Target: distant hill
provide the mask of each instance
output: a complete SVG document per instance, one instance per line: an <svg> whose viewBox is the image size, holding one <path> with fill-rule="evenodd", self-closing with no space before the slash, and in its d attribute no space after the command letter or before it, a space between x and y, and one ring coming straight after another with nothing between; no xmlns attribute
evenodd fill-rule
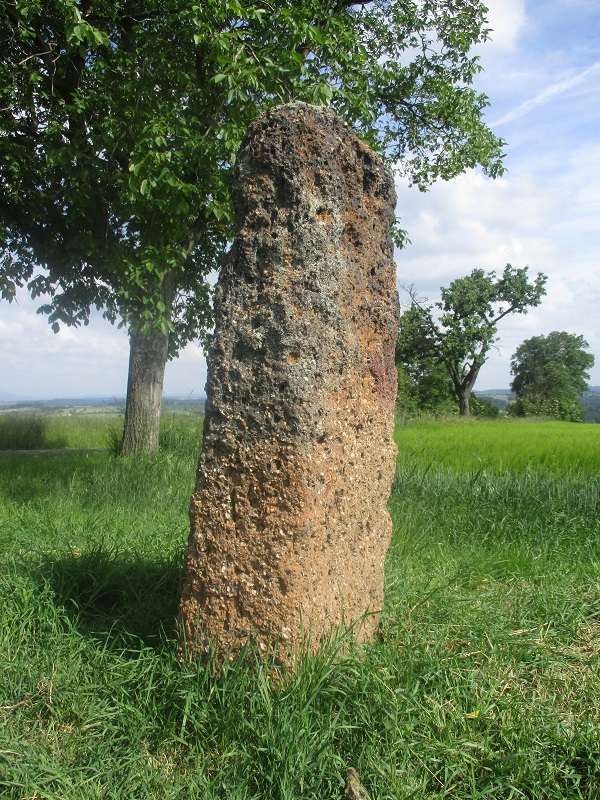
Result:
<svg viewBox="0 0 600 800"><path fill-rule="evenodd" d="M0 403L8 402L31 401L35 401L39 398L13 394L8 392L0 391Z"/></svg>
<svg viewBox="0 0 600 800"><path fill-rule="evenodd" d="M510 390L506 389L479 390L475 389L475 396L488 400L501 410L504 410L513 397L513 396Z"/></svg>
<svg viewBox="0 0 600 800"><path fill-rule="evenodd" d="M600 386L591 386L582 399L582 404L584 409L585 419L588 422L600 423Z"/></svg>
<svg viewBox="0 0 600 800"><path fill-rule="evenodd" d="M10 410L55 411L62 409L80 409L83 414L87 408L101 414L104 407L107 412L124 411L126 397L91 397L40 399L0 391L0 409ZM171 396L163 397L163 406L166 411L187 410L203 415L206 400L204 396ZM600 423L600 386L590 386L582 399L586 422ZM499 389L479 390L475 389L476 396L489 400L502 411L514 397L510 389Z"/></svg>
<svg viewBox="0 0 600 800"><path fill-rule="evenodd" d="M41 400L36 398L28 398L3 392L0 395L0 408L7 410L57 411L63 409L77 409L101 412L103 408L110 412L123 411L125 407L125 397L112 397L58 398ZM163 407L168 411L189 409L201 415L204 411L206 397L175 396L164 396L163 401Z"/></svg>
<svg viewBox="0 0 600 800"><path fill-rule="evenodd" d="M600 423L600 386L590 386L588 391L583 394L582 403L584 411L584 421L589 422ZM489 400L501 410L505 409L509 402L513 400L514 396L510 390L502 389L477 391L477 388L475 391L476 396Z"/></svg>
<svg viewBox="0 0 600 800"><path fill-rule="evenodd" d="M12 395L9 393L0 393L0 406L19 408L25 407L29 408L52 409L74 407L96 407L125 405L125 398L61 398L45 399L35 398L19 395Z"/></svg>

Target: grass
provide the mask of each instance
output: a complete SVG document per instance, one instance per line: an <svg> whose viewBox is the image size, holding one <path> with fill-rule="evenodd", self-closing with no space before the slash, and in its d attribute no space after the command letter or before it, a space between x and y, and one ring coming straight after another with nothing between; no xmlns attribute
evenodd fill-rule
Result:
<svg viewBox="0 0 600 800"><path fill-rule="evenodd" d="M455 418L447 421L410 420L397 429L395 438L401 449L403 458L425 467L431 463L465 471L483 467L496 472L505 470L518 471L540 468L552 474L569 472L573 470L600 475L600 426L595 424L501 419L497 421L462 420Z"/></svg>
<svg viewBox="0 0 600 800"><path fill-rule="evenodd" d="M66 446L66 438L55 431L49 432L48 417L44 415L27 415L8 413L2 413L0 417L0 450L37 449L49 449L62 448Z"/></svg>
<svg viewBox="0 0 600 800"><path fill-rule="evenodd" d="M118 453L121 438L123 422L123 414L114 411L100 412L97 407L91 407L87 413L45 413L31 414L15 412L0 412L0 450L101 449L109 449ZM163 450L172 451L186 449L191 439L201 440L202 418L190 412L180 411L163 415L161 420L160 445Z"/></svg>
<svg viewBox="0 0 600 800"><path fill-rule="evenodd" d="M122 416L116 413L98 414L80 414L73 416L63 414L43 413L31 414L16 412L2 412L0 416L0 450L14 450L55 449L70 448L74 449L107 448L111 438L122 424Z"/></svg>
<svg viewBox="0 0 600 800"><path fill-rule="evenodd" d="M177 663L174 624L199 436L194 420L177 417L159 455L118 460L109 454L1 458L0 463L0 795L8 800L86 800L94 798L260 798L278 800L341 799L346 766L356 767L373 800L455 798L596 799L600 794L600 478L583 445L563 458L551 425L544 436L553 458L544 457L536 424L416 425L399 429L400 455L390 505L395 532L387 561L387 590L381 638L362 649L334 638L318 657L304 657L288 680L273 681L272 670L248 651L243 662L220 670ZM560 428L576 436L591 426L572 425ZM480 459L469 460L476 440Z"/></svg>

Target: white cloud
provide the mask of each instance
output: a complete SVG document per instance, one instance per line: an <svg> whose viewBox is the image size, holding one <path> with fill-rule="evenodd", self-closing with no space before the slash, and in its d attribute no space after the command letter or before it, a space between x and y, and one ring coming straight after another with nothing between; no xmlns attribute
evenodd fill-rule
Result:
<svg viewBox="0 0 600 800"><path fill-rule="evenodd" d="M526 161L495 182L472 170L449 183L440 182L426 194L399 185L398 211L413 243L397 256L399 281L406 285L413 283L423 296L435 300L440 287L476 268L500 272L507 262L519 267L529 265L532 276L540 270L548 275L548 293L541 306L524 315L507 318L501 325L499 348L482 371L478 386L485 389L509 386L509 359L522 339L557 329L584 335L599 363L592 374L592 384L600 384L600 333L597 322L600 299L600 177L600 142L588 142L563 154L561 159L542 150L540 157ZM19 306L0 305L0 390L36 396L96 395L123 396L126 384L128 352L127 336L96 316L89 327L52 334L45 318L34 313L36 305L25 298ZM166 365L165 393L202 395L207 375L203 352L195 345L189 345L179 359Z"/></svg>
<svg viewBox="0 0 600 800"><path fill-rule="evenodd" d="M593 80L595 76L600 75L600 60L585 69L553 83L548 86L531 98L521 103L498 119L490 123L490 127L497 127L513 121L519 119L538 107L546 104L559 95L569 91L588 80Z"/></svg>
<svg viewBox="0 0 600 800"><path fill-rule="evenodd" d="M0 306L0 339L2 346L0 357L0 390L23 396L46 398L89 396L124 397L127 383L129 344L126 332L110 325L98 315L93 316L89 326L78 328L62 327L58 335L52 332L46 318L35 313L39 301L32 301L23 295L17 304ZM179 358L167 364L165 379L165 394L203 396L206 379L206 367L204 355L198 346L193 344L185 348Z"/></svg>
<svg viewBox="0 0 600 800"><path fill-rule="evenodd" d="M519 38L527 23L527 18L525 8L525 0L488 0L487 4L488 8L487 20L492 31L490 35L491 42L485 44L486 51L496 51L510 52L516 49Z"/></svg>
<svg viewBox="0 0 600 800"><path fill-rule="evenodd" d="M62 328L58 335L52 332L46 318L34 313L39 303L22 296L18 305L3 305L1 309L0 333L2 348L0 380L2 389L11 393L45 398L65 396L97 395L104 396L124 394L127 376L128 341L124 331L118 331L100 318L94 318L89 326L76 329Z"/></svg>
<svg viewBox="0 0 600 800"><path fill-rule="evenodd" d="M166 395L172 395L198 397L205 395L206 373L206 360L203 350L195 343L191 343L181 352L178 358L168 363L166 368L164 391Z"/></svg>
<svg viewBox="0 0 600 800"><path fill-rule="evenodd" d="M499 349L482 370L478 388L507 388L510 382L509 367L510 356L525 337L561 330L584 335L598 362L592 373L592 384L600 384L600 334L597 323L600 300L600 230L597 222L600 212L597 188L600 184L600 144L591 143L572 150L553 172L522 169L495 181L471 171L450 182L438 184L424 195L403 185L398 187L398 209L413 244L397 255L399 282L405 285L414 284L419 293L434 301L439 295L439 288L477 268L500 272L507 262L519 267L529 265L532 277L540 271L548 275L547 294L540 306L523 315L514 315L501 322Z"/></svg>

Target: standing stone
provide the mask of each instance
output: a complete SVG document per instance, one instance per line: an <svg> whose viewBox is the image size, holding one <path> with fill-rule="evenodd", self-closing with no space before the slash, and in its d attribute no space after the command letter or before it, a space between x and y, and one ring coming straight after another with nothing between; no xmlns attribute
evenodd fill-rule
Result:
<svg viewBox="0 0 600 800"><path fill-rule="evenodd" d="M399 313L391 230L394 221L395 193L391 172L339 117L322 108L296 103L274 109L252 123L240 150L232 181L238 235L223 264L215 296L216 335L209 355L204 440L191 507L191 527L181 608L182 631L187 655L216 646L219 659L235 655L250 637L265 651L268 641L276 642L283 661L302 644L310 628L313 646L334 627L375 611L358 630L362 636L373 629L383 600L384 560L391 536L391 521L386 508L395 467L393 420L397 381L394 359Z"/></svg>

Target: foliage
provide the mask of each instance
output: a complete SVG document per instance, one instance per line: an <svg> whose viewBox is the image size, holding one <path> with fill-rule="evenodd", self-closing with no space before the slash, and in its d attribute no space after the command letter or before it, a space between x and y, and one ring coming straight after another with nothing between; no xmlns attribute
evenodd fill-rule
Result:
<svg viewBox="0 0 600 800"><path fill-rule="evenodd" d="M419 305L413 304L401 315L398 339L396 344L395 357L399 379L397 407L402 413L455 413L457 409L456 400L451 381L444 364L439 361L432 347ZM419 357L415 358L415 353L419 353Z"/></svg>
<svg viewBox="0 0 600 800"><path fill-rule="evenodd" d="M16 457L0 460L0 788L7 800L38 797L96 800L107 797L221 799L338 800L347 766L356 768L371 797L424 800L526 797L532 800L574 800L599 796L598 730L600 589L598 585L600 497L596 439L586 451L585 443L599 427L509 421L443 425L418 422L397 432L401 453L389 508L395 530L387 562L386 604L380 639L359 650L347 639L334 639L320 656L301 659L296 673L285 680L248 651L246 660L217 671L204 664L184 668L177 662L174 623L195 464L189 451L115 460L106 454L40 459ZM553 457L571 465L571 472L553 466ZM472 453L491 459L482 465Z"/></svg>
<svg viewBox="0 0 600 800"><path fill-rule="evenodd" d="M476 417L495 418L500 415L500 409L491 400L479 396L472 392L470 400L470 411L472 415Z"/></svg>
<svg viewBox="0 0 600 800"><path fill-rule="evenodd" d="M204 334L212 327L208 279L231 235L232 220L227 175L248 123L265 107L294 99L329 104L420 188L479 164L492 176L501 173L502 144L481 121L488 100L470 87L480 67L470 48L488 37L482 0L453 3L349 2L218 0L193 3L94 0L85 4L69 0L43 4L35 0L11 0L0 7L0 45L4 54L0 68L0 178L5 192L0 203L1 293L9 301L24 284L34 296L51 295L41 309L55 326L85 324L94 305L111 321L119 319L136 330L154 326L170 333L171 355L190 339Z"/></svg>
<svg viewBox="0 0 600 800"><path fill-rule="evenodd" d="M441 288L441 301L429 305L419 301L414 291L410 289L411 305L402 316L399 341L395 356L402 365L409 365L414 375L431 375L434 367L443 365L452 383L453 390L458 400L461 416L470 414L469 399L480 370L497 338L498 323L510 313L527 313L528 308L539 304L545 292L546 277L540 272L532 283L528 279L527 268L514 268L508 263L499 279L494 271L487 273L480 269L473 270L470 275L454 280L448 288ZM439 310L438 318L434 319L434 308Z"/></svg>
<svg viewBox="0 0 600 800"><path fill-rule="evenodd" d="M545 336L536 336L526 340L518 347L511 360L511 373L515 376L510 386L517 398L508 411L516 416L543 415L571 421L581 421L583 413L581 398L588 387L589 369L594 365L595 357L585 351L589 346L582 336L556 330Z"/></svg>

